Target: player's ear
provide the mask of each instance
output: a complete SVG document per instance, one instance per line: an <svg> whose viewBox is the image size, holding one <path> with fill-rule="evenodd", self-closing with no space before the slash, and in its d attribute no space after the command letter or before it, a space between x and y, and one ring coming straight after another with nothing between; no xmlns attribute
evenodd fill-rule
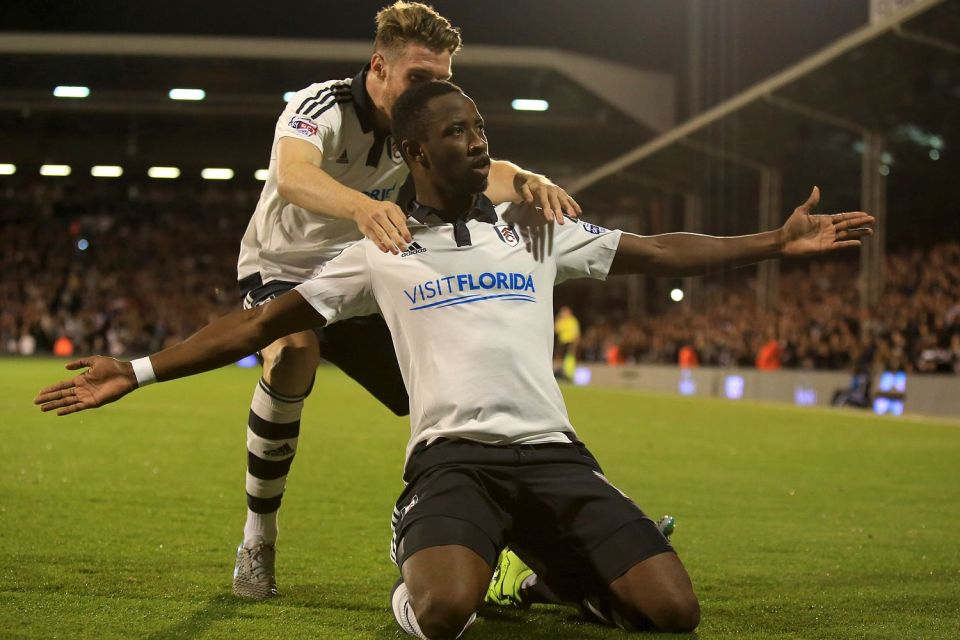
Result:
<svg viewBox="0 0 960 640"><path fill-rule="evenodd" d="M384 80L386 76L386 61L382 53L378 52L374 52L371 57L370 66L371 70L380 81Z"/></svg>
<svg viewBox="0 0 960 640"><path fill-rule="evenodd" d="M418 142L411 140L402 140L401 145L404 157L407 161L409 165L415 163L426 167L426 159L423 147Z"/></svg>

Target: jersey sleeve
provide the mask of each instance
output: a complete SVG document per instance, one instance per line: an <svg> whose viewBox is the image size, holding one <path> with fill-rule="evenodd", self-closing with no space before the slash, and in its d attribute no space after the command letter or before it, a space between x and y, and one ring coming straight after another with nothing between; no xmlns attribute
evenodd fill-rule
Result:
<svg viewBox="0 0 960 640"><path fill-rule="evenodd" d="M319 273L311 279L297 286L296 289L315 310L323 316L328 324L353 317L368 315L380 312L373 290L371 276L364 247L365 242L361 241L350 246L338 256L324 265Z"/></svg>
<svg viewBox="0 0 960 640"><path fill-rule="evenodd" d="M277 122L275 135L278 141L285 136L304 140L315 146L322 152L333 147L333 139L342 125L340 108L349 92L349 87L339 84L323 86L314 86L298 92L292 97Z"/></svg>
<svg viewBox="0 0 960 640"><path fill-rule="evenodd" d="M563 225L553 225L553 254L557 268L556 283L575 278L588 277L603 280L607 277L623 232L616 230L609 230L581 220L574 221L569 220Z"/></svg>

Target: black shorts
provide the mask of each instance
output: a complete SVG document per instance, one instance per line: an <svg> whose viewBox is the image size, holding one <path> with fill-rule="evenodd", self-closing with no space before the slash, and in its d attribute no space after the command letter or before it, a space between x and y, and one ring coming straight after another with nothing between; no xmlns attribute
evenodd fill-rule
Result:
<svg viewBox="0 0 960 640"><path fill-rule="evenodd" d="M409 400L400 370L390 332L381 315L372 315L344 320L327 326L313 328L319 342L321 356L360 384L378 400L398 416L409 415ZM274 281L262 285L259 273L239 281L244 308L252 308L263 304L297 286L297 282Z"/></svg>
<svg viewBox="0 0 960 640"><path fill-rule="evenodd" d="M596 594L643 559L674 550L649 517L631 500L606 480L597 461L582 443L498 446L455 440L440 440L429 446L417 446L407 464L404 477L408 484L394 509L392 557L399 566L414 553L428 547L453 544L468 546L494 567L501 548L508 545L564 600L578 601L588 594Z"/></svg>

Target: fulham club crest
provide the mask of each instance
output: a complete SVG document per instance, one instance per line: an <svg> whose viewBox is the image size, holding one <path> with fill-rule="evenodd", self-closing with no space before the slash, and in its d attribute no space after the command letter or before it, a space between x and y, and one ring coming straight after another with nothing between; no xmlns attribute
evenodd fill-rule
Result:
<svg viewBox="0 0 960 640"><path fill-rule="evenodd" d="M500 239L509 246L518 246L519 242L518 235L510 225L495 225L494 229Z"/></svg>

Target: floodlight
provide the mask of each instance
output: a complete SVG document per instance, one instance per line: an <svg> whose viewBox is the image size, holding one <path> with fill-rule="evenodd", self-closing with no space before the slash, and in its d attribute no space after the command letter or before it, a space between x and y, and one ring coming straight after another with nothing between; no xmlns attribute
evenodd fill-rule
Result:
<svg viewBox="0 0 960 640"><path fill-rule="evenodd" d="M93 177L114 178L122 176L123 172L122 167L115 165L96 165L91 168L91 174Z"/></svg>
<svg viewBox="0 0 960 640"><path fill-rule="evenodd" d="M548 110L549 106L548 101L541 99L523 99L519 98L512 101L511 105L514 110L521 111L536 111L540 112Z"/></svg>
<svg viewBox="0 0 960 640"><path fill-rule="evenodd" d="M204 99L206 95L204 90L200 89L178 88L174 88L169 91L169 98L175 100L199 101Z"/></svg>
<svg viewBox="0 0 960 640"><path fill-rule="evenodd" d="M161 179L174 179L180 177L180 170L176 167L167 167L157 166L148 168L148 175L150 178Z"/></svg>
<svg viewBox="0 0 960 640"><path fill-rule="evenodd" d="M52 164L48 165L46 164L41 166L40 170L40 174L44 176L57 177L69 176L72 170L69 165L56 165Z"/></svg>
<svg viewBox="0 0 960 640"><path fill-rule="evenodd" d="M58 86L54 88L53 93L55 97L64 98L87 98L90 94L90 88L83 86Z"/></svg>
<svg viewBox="0 0 960 640"><path fill-rule="evenodd" d="M227 168L204 168L201 172L201 178L208 180L231 180L234 176L234 170Z"/></svg>

